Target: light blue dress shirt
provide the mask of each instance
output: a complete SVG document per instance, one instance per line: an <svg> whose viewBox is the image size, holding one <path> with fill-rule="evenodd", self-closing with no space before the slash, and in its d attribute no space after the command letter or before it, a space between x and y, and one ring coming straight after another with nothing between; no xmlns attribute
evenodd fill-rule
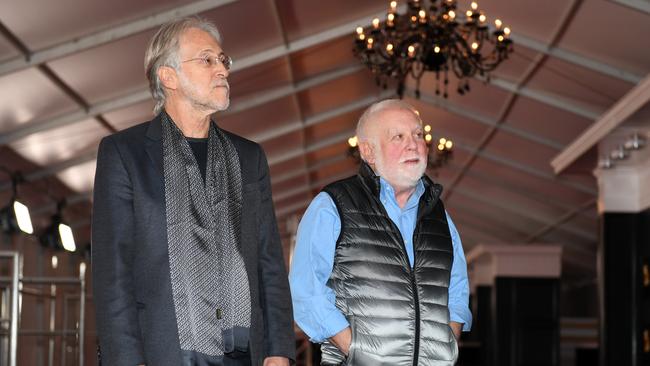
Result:
<svg viewBox="0 0 650 366"><path fill-rule="evenodd" d="M313 200L306 211L299 225L295 250L293 254L289 278L291 290L295 320L300 327L310 338L312 342L319 343L345 329L349 324L344 315L335 307L335 292L326 285L333 269L334 255L341 225L340 218L335 204L327 193L321 192ZM466 262L458 231L447 213L447 218L454 251L449 288L449 302L450 320L463 324L463 331L469 331L471 327L472 317L468 304L469 287ZM414 262L413 245L412 239L416 224L418 205L421 196L424 192L424 185L421 180L404 207L400 208L396 200L393 188L381 177L380 182L380 199L390 218L396 225L404 238L406 250L411 266Z"/></svg>

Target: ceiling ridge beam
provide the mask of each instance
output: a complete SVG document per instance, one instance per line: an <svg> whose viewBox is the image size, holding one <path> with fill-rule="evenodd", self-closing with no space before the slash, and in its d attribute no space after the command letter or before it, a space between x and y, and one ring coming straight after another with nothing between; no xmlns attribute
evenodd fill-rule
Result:
<svg viewBox="0 0 650 366"><path fill-rule="evenodd" d="M180 6L153 14L139 19L86 35L74 38L65 42L32 52L22 57L11 59L0 63L0 76L30 67L39 65L79 52L103 45L120 39L134 35L161 25L175 18L192 15L235 2L237 0L200 0L192 3Z"/></svg>
<svg viewBox="0 0 650 366"><path fill-rule="evenodd" d="M352 129L350 129L321 140L311 145L305 150L299 149L295 149L287 151L276 156L269 157L268 162L270 166L276 165L290 160L300 156L305 153L309 153L346 141L350 137L354 135L355 131Z"/></svg>
<svg viewBox="0 0 650 366"><path fill-rule="evenodd" d="M312 47L322 43L327 42L346 35L352 35L354 29L361 24L367 26L369 23L368 19L385 16L385 12L378 12L328 29L328 30L311 35L288 43L287 45L283 44L257 53L237 61L234 65L233 70L236 71L269 61L286 55Z"/></svg>
<svg viewBox="0 0 650 366"><path fill-rule="evenodd" d="M491 153L481 151L478 156L507 167L548 181L560 184L586 194L595 195L597 192L590 187L585 186L579 183L573 182L559 178L552 174L543 172L525 165ZM354 134L354 130L350 130L330 137L320 141L312 146L309 152L312 152L345 141ZM282 163L298 156L300 152L296 150L292 150L284 153L278 156L269 158L269 165ZM456 141L453 134L445 133L449 131L442 131L442 133L448 135L454 142L454 146L472 153L475 149L472 147Z"/></svg>
<svg viewBox="0 0 650 366"><path fill-rule="evenodd" d="M297 211L306 209L309 204L311 203L312 199L308 199L306 200L300 201L277 210L277 214L278 220L296 212ZM451 219L455 222L461 223L466 221L462 217L468 215L478 217L487 217L484 215L480 215L472 214L473 211L467 205L459 204L454 204L453 207L459 207L462 211L457 213L458 219L453 218ZM574 251L584 253L591 253L593 252L583 245L579 245L568 241L560 244L564 245ZM522 235L526 235L523 233L518 233L517 229L506 225L505 230ZM462 232L468 228L466 227L460 228L461 236L463 236ZM472 225L470 224L470 232L472 229ZM493 234L489 234L487 235L494 236ZM509 241L503 241L504 243Z"/></svg>
<svg viewBox="0 0 650 366"><path fill-rule="evenodd" d="M621 80L629 83L636 84L642 79L642 76L613 65L588 57L578 53L554 46L545 43L523 35L519 33L513 32L510 37L516 45L521 45L532 50L550 55L561 60L589 70Z"/></svg>
<svg viewBox="0 0 650 366"><path fill-rule="evenodd" d="M272 184L278 184L301 175L310 173L324 167L338 162L347 159L347 155L338 155L327 159L319 161L317 163L306 168L300 168L284 174L274 179L272 176ZM521 187L510 186L508 189L518 195L524 197L531 199L531 198L540 203L549 205L549 201L552 201L552 197L542 197L536 198L538 194L537 192L528 192L522 191ZM559 210L570 211L574 208L570 205L566 205L561 203L555 203L551 202L550 206L554 206ZM474 172L469 172L470 176L480 177L478 179L485 179L482 174ZM580 210L580 214L585 213L585 210ZM452 163L447 167L453 167L455 165ZM489 176L487 179L491 179Z"/></svg>
<svg viewBox="0 0 650 366"><path fill-rule="evenodd" d="M254 93L249 96L243 97L233 102L231 108L218 114L222 117L244 111L287 96L294 92L305 90L311 87L332 81L351 74L362 69L361 65L352 65L347 67L318 75L296 83L295 87L285 86ZM422 94L420 100L428 104L476 122L491 126L497 122L493 119L475 111L438 98L434 98L427 94ZM365 98L330 111L307 118L304 123L305 126L312 126L356 109L366 107L376 100L391 96L389 92L385 92L378 97ZM261 142L294 132L303 127L302 122L294 121L277 128L248 137L252 140ZM563 147L559 142L544 138L507 125L502 125L501 129L517 136L554 149L559 150ZM43 177L54 174L73 165L62 162L55 166L63 168L58 170L54 167L50 167L35 172L36 176ZM74 158L70 160L82 164L96 158L96 154L83 154L85 158ZM110 106L95 105L94 110L104 110ZM7 184L0 185L0 191L5 190ZM1 142L4 135L0 135ZM70 119L64 119L66 123Z"/></svg>
<svg viewBox="0 0 650 366"><path fill-rule="evenodd" d="M596 190L578 183L558 178L554 175L540 171L517 162L483 151L480 151L479 156L491 161L518 171L546 180L560 184L586 194L596 195ZM356 132L351 129L322 140L310 146L307 152L311 152L339 143L344 142ZM269 165L273 165L285 162L300 155L303 151L295 149L283 153L274 157L269 157ZM473 147L454 141L455 146L471 153L476 149ZM455 135L446 133L443 129L441 133L449 135L453 141Z"/></svg>
<svg viewBox="0 0 650 366"><path fill-rule="evenodd" d="M500 109L498 116L495 121L496 123L485 131L480 140L474 152L470 154L461 168L452 179L446 192L445 197L447 201L451 198L456 187L476 160L478 153L484 150L492 141L494 137L500 130L501 125L505 122L520 95L521 91L525 86L537 72L543 63L550 55L543 53L535 55L534 59L527 67L522 75L513 86L513 88ZM574 17L583 0L573 0L568 9L563 15L553 34L550 44L554 45L567 28L568 24Z"/></svg>
<svg viewBox="0 0 650 366"><path fill-rule="evenodd" d="M354 172L345 171L336 175L320 179L320 180L304 185L280 192L276 194L273 194L273 201L276 202L283 200L302 193L308 192L314 189L319 188L328 184L348 177L355 174Z"/></svg>
<svg viewBox="0 0 650 366"><path fill-rule="evenodd" d="M485 151L481 151L478 156L499 164L539 178L558 183L572 189L588 194L593 195L597 194L596 190L578 183L572 182L567 180L559 179L555 176L538 170L517 162L512 161L508 159ZM454 141L454 145L472 153L476 148Z"/></svg>
<svg viewBox="0 0 650 366"><path fill-rule="evenodd" d="M582 106L577 105L576 101L558 95L553 93L539 90L524 86L520 86L504 79L492 76L490 80L489 84L509 92L527 97L541 103L579 116L592 121L596 120L603 110Z"/></svg>
<svg viewBox="0 0 650 366"><path fill-rule="evenodd" d="M326 111L304 119L304 121L296 120L286 124L284 124L280 127L256 134L249 137L252 141L263 142L302 130L307 127L313 126L321 123L335 117L366 107L379 99L378 97L375 96L369 97L350 103L344 105L331 110Z"/></svg>
<svg viewBox="0 0 650 366"><path fill-rule="evenodd" d="M548 224L530 236L524 241L528 242L533 242L550 231L551 231L566 222L570 220L581 212L597 204L597 198L593 198L588 200L581 205L573 209L568 211L553 222L548 223Z"/></svg>
<svg viewBox="0 0 650 366"><path fill-rule="evenodd" d="M560 153L551 160L550 164L556 174L561 173L590 149L596 145L612 131L650 101L650 72L643 80L629 91L586 130L571 143Z"/></svg>
<svg viewBox="0 0 650 366"><path fill-rule="evenodd" d="M149 89L142 89L131 93L91 105L84 109L78 110L55 117L51 117L24 123L12 130L0 133L0 146L5 145L31 134L75 123L87 119L94 118L102 114L125 108L135 104L151 100L151 95ZM287 85L262 92L254 93L255 97L247 98L241 101L242 106L238 106L239 100L232 101L230 110L217 113L216 116L226 116L259 106L264 104L330 81L352 74L362 69L362 65L348 65L350 66L320 74L299 82L295 86Z"/></svg>
<svg viewBox="0 0 650 366"><path fill-rule="evenodd" d="M479 151L479 156L509 166L513 168L539 177L566 185L570 187L586 193L595 195L597 192L589 187L584 186L580 184L564 180L560 180L554 175L544 173L521 164L497 156L493 154L487 153L484 151ZM464 149L471 153L478 150L476 148L466 145L460 144L454 140L455 145ZM444 134L449 136L453 139L453 134L444 133L448 131L438 129ZM426 101L428 96L426 93L422 93L421 98ZM408 90L405 92L409 95L413 94L413 90Z"/></svg>
<svg viewBox="0 0 650 366"><path fill-rule="evenodd" d="M531 212L525 209L522 210L503 203L497 200L491 200L480 194L472 190L463 188L456 188L456 192L475 201L477 201L483 204L497 208L539 223L546 225L545 227L554 226L546 231L548 232L554 229L558 229L587 240L594 241L598 240L596 234L580 229L569 227L558 227L553 220Z"/></svg>
<svg viewBox="0 0 650 366"><path fill-rule="evenodd" d="M277 209L276 210L276 216L279 222L281 218L282 218L301 209L305 209L310 203L313 199L307 199L309 200L305 200L297 202L288 206Z"/></svg>
<svg viewBox="0 0 650 366"><path fill-rule="evenodd" d="M291 99L298 114L299 123L301 126L300 130L301 140L301 146L304 151L306 141L305 130L304 126L305 122L305 114L302 106L297 96L297 92L292 92L291 95ZM277 27L279 28L282 36L284 46L289 50L289 42L286 30L281 20L277 3L273 1L272 8L272 15ZM287 72L291 87L295 90L296 88L296 82L291 58L288 53L286 56L285 54ZM304 153L302 162L303 166L307 165L306 157ZM311 183L311 176L307 175L306 180Z"/></svg>
<svg viewBox="0 0 650 366"><path fill-rule="evenodd" d="M451 205L452 221L456 223L458 216L469 218L476 220L493 221L495 220L494 215L490 216L485 214L477 213L475 208L468 206L470 205L455 203ZM512 241L504 241L504 243L521 243L526 234L521 232L517 228L510 225L511 222L499 221L497 218L494 224L501 225L501 229L522 237L522 240ZM593 249L584 245L578 244L573 241L568 241L559 243L575 252L580 252L583 254L593 254ZM462 237L464 228L459 228L459 231ZM456 210L453 208L459 208L460 210ZM476 224L472 224L477 226Z"/></svg>
<svg viewBox="0 0 650 366"><path fill-rule="evenodd" d="M272 185L280 184L294 178L296 178L304 174L308 174L318 170L325 166L335 163L337 163L348 158L344 155L337 155L332 157L319 161L305 168L303 167L293 170L278 176L271 176L271 181Z"/></svg>
<svg viewBox="0 0 650 366"><path fill-rule="evenodd" d="M497 208L545 225L545 233L557 228L558 229L590 241L595 241L597 238L595 234L581 229L568 226L566 227L559 227L558 220L555 221L530 212L531 211L521 210L494 200L490 200L470 189L457 188L456 192L471 199L479 202L485 205ZM336 176L324 178L316 182L279 192L273 194L274 203L299 194L304 193L321 186L354 174L354 171L347 171ZM582 204L580 209L570 211L573 218L580 211L585 209ZM561 217L566 218L566 214ZM596 201L591 200L592 204ZM535 236L529 236L530 239ZM567 219L561 222L567 221Z"/></svg>
<svg viewBox="0 0 650 366"><path fill-rule="evenodd" d="M30 183L50 176L72 167L91 161L96 158L97 154L96 148L91 151L88 151L68 159L50 164L46 167L23 175L25 182ZM0 185L0 192L10 189L12 186L10 182L5 182Z"/></svg>
<svg viewBox="0 0 650 366"><path fill-rule="evenodd" d="M222 118L275 101L288 96L308 89L352 74L361 70L363 66L354 64L338 69L326 72L295 83L253 93L243 98L236 100L231 103L231 107L224 111L216 113L218 117Z"/></svg>
<svg viewBox="0 0 650 366"><path fill-rule="evenodd" d="M59 127L89 118L151 99L148 89L144 89L98 103L89 107L87 113L83 111L77 111L57 117L28 122L13 130L0 134L0 145L4 145L30 134L52 128ZM320 33L305 37L285 45L281 45L243 58L234 64L233 72L239 71L288 54L349 34L356 25L367 23L367 16ZM522 94L547 104L560 108L566 105L552 96L548 97L533 90L522 90ZM507 90L512 89L512 85L504 80L494 79L496 85ZM343 73L361 69L361 66L351 67L341 71ZM375 13L369 17L381 17L384 13ZM239 111L233 102L233 109L232 114ZM282 92L278 91L279 95L288 95L289 91ZM309 84L305 82L303 88L310 88ZM260 100L257 105L263 104ZM569 110L576 110L574 107Z"/></svg>
<svg viewBox="0 0 650 366"><path fill-rule="evenodd" d="M351 111L365 107L373 103L374 101L382 99L391 95L390 91L385 91L378 96L369 97L345 105L307 118L305 122L305 126L311 126L325 121ZM333 140L331 138L310 147L307 152L312 152L317 150L318 148L328 146L345 140L354 134L354 130L346 131L345 139L339 135L335 136ZM300 152L295 151L291 151L278 158L270 158L269 163L271 165L283 162L300 155ZM282 135L272 131L252 136L252 139L261 142L267 141L268 139L280 137ZM287 127L282 129L280 132L289 133L297 130L303 126L296 123L289 123ZM79 164L92 160L95 156L85 155L88 160L83 160L83 158L75 159ZM425 102L430 100L428 95L424 94L422 97ZM53 168L47 170L52 174L59 172ZM60 167L70 167L65 162L61 162ZM562 180L552 179L555 181L563 182ZM548 179L548 177L542 175L542 178ZM531 174L539 175L536 172ZM496 162L504 163L500 160ZM586 193L592 193L591 190Z"/></svg>
<svg viewBox="0 0 650 366"><path fill-rule="evenodd" d="M93 117L151 99L148 89L143 89L98 103L89 107L87 113L83 111L76 111L57 117L24 123L15 129L0 134L0 146L5 145L30 134L52 128L59 127ZM292 42L287 45L276 46L261 52L250 55L239 60L233 65L233 73L288 54L349 34L358 24L366 24L369 17L382 17L384 13L376 13L356 20ZM519 92L523 95L548 105L585 116L593 116L593 114L559 97L528 88L522 88ZM491 83L506 90L516 90L513 84L505 80L493 78ZM360 66L352 66L341 71L342 74L363 68ZM288 95L290 89L285 86L285 91L275 91L280 95ZM231 114L239 111L233 102ZM304 88L310 88L309 84L304 84ZM259 100L256 105L264 104ZM224 115L230 113L225 111ZM260 98L264 97L260 93Z"/></svg>
<svg viewBox="0 0 650 366"><path fill-rule="evenodd" d="M455 203L448 206L447 208L454 223L457 221L457 216L465 217L466 221L479 221L483 224L473 224L476 226L481 228L481 230L494 226L498 228L500 224L501 230L507 231L508 235L521 237L523 239L527 234L518 230L520 229L512 226L512 221L503 221L493 215L478 213L475 208L474 208L462 203ZM459 231L462 236L462 232L460 229Z"/></svg>
<svg viewBox="0 0 650 366"><path fill-rule="evenodd" d="M493 127L498 125L498 121L484 114L466 107L462 107L445 99L436 98L421 92L419 100L423 101L428 104L434 107L440 108L453 114L466 118L472 122L477 122L487 126ZM556 150L562 150L565 145L557 141L541 137L541 136L511 126L506 124L501 124L499 128L501 130L530 141ZM417 101L419 99L413 99Z"/></svg>
<svg viewBox="0 0 650 366"><path fill-rule="evenodd" d="M650 15L650 2L647 1L649 0L609 0L623 6L633 10L638 11L647 15Z"/></svg>
<svg viewBox="0 0 650 366"><path fill-rule="evenodd" d="M87 119L93 118L106 113L124 108L134 104L146 101L151 99L151 95L148 89L145 89L92 105L85 109L78 110L55 117L31 121L23 124L12 130L0 134L0 146L8 144L31 134L68 125ZM351 74L362 69L356 65L351 66L318 75L297 83L295 87L289 86L283 86L257 93L250 97L234 100L230 109L216 114L218 117L225 116L244 111L307 89L313 86L323 84Z"/></svg>
<svg viewBox="0 0 650 366"><path fill-rule="evenodd" d="M548 196L535 190L531 191L521 186L501 181L497 178L486 174L470 170L466 173L469 176L495 186L500 189L504 189L511 193L515 194L521 197L535 201L538 203L546 205L561 211L566 211L572 209L574 205L567 204L560 200L556 200L552 195ZM451 162L445 167L448 168L459 170L461 165ZM585 217L592 219L598 218L595 214L590 215L585 212Z"/></svg>
<svg viewBox="0 0 650 366"><path fill-rule="evenodd" d="M283 86L256 93L233 101L231 108L219 114L219 118L250 109L287 96L292 93L301 91L349 75L362 69L361 65L350 65L350 66L321 74L299 82L294 86ZM495 120L480 113L439 98L434 98L427 94L422 94L420 100L431 105L476 122L491 126L496 124ZM342 107L341 111L334 110L326 112L326 114L309 117L305 121L305 126L311 126L322 122L327 119L335 117L345 112L366 106L379 98L389 97L390 93L386 92L377 97L370 97ZM563 146L558 142L544 138L507 125L502 125L501 129L517 136L554 149L560 150ZM296 131L303 126L296 120L277 129L251 136L250 139L260 142ZM120 101L116 100L111 103L93 106L92 111L102 112L113 107L128 104L141 97L137 92ZM79 112L74 112L66 116L55 118L51 123L56 125L69 123L74 119L79 118ZM84 163L96 157L88 157L88 160L78 160L79 164ZM4 141L5 135L0 135L0 145ZM48 172L55 173L59 172L48 168ZM150 94L146 90L146 99Z"/></svg>
<svg viewBox="0 0 650 366"><path fill-rule="evenodd" d="M149 90L142 90L127 95L91 105L87 110L82 109L50 118L46 118L41 120L34 120L22 124L12 130L0 134L0 146L9 144L17 140L25 137L31 134L44 131L51 129L68 125L88 119L94 118L102 114L127 107L134 104L150 99L151 97Z"/></svg>
<svg viewBox="0 0 650 366"><path fill-rule="evenodd" d="M88 162L96 158L96 151L91 152L87 152L82 155L56 163L45 168L37 170L26 175L26 180L30 182L39 179L58 173L73 166ZM309 117L305 121L305 126L311 126L320 123L326 119L364 107L372 103L386 94L381 94L379 97L375 96L356 101L334 110L328 111L321 114ZM329 73L322 74L304 81L297 84L296 89L300 90L315 85L316 81L324 83L354 72L359 69L356 67L350 67ZM250 136L250 139L260 142L267 141L298 130L304 127L296 122L291 122L278 129L275 129L268 132ZM260 93L256 93L251 103L248 98L242 100L242 104L246 105L246 108L252 108L260 103L264 103L268 101L258 99ZM268 94L280 98L279 94L274 91L285 88L283 87L268 91ZM10 183L5 182L0 185L0 191L10 188ZM2 140L3 135L0 135L0 140ZM286 95L290 94L288 91Z"/></svg>
<svg viewBox="0 0 650 366"><path fill-rule="evenodd" d="M308 174L329 165L339 162L348 158L346 155L341 154L330 158L322 160L306 168L299 168L272 179L272 184L279 184L286 181L300 176L304 174ZM539 203L548 205L552 210L553 208L564 211L571 210L573 206L564 204L560 202L553 202L553 198L534 192L527 191L521 187L512 185L506 189L511 192L525 198L532 199ZM492 179L476 172L470 172L470 176L480 179ZM455 164L452 162L446 167L455 168ZM497 184L495 180L490 183Z"/></svg>

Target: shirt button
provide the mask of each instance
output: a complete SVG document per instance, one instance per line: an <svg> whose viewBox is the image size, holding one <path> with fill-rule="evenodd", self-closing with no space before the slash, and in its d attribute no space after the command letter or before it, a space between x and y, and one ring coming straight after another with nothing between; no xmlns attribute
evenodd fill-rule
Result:
<svg viewBox="0 0 650 366"><path fill-rule="evenodd" d="M222 309L218 308L216 310L216 318L220 320L223 318L223 313Z"/></svg>

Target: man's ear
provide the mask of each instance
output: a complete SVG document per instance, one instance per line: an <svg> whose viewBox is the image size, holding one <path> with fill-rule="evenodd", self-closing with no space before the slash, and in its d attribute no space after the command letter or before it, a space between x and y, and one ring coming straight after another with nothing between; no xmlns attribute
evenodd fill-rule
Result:
<svg viewBox="0 0 650 366"><path fill-rule="evenodd" d="M178 76L176 70L171 67L167 66L160 66L157 71L158 76L164 88L173 90L177 89L178 83Z"/></svg>
<svg viewBox="0 0 650 366"><path fill-rule="evenodd" d="M363 140L365 141L360 141L358 145L360 154L363 160L367 162L368 164L373 165L375 164L375 150L373 144L367 140Z"/></svg>

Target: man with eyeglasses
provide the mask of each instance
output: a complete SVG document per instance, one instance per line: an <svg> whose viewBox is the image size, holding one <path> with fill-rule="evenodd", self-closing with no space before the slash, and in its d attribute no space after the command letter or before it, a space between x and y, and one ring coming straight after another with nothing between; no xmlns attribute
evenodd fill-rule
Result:
<svg viewBox="0 0 650 366"><path fill-rule="evenodd" d="M229 85L227 81L232 61L222 50L220 36L215 26L206 20L191 17L164 24L153 37L145 54L145 71L154 100L154 119L104 138L99 148L95 181L92 229L93 290L102 365L200 366L243 365L287 366L295 351L291 304L284 260L272 203L268 166L264 153L259 145L221 129L212 121L211 116L229 106Z"/></svg>

